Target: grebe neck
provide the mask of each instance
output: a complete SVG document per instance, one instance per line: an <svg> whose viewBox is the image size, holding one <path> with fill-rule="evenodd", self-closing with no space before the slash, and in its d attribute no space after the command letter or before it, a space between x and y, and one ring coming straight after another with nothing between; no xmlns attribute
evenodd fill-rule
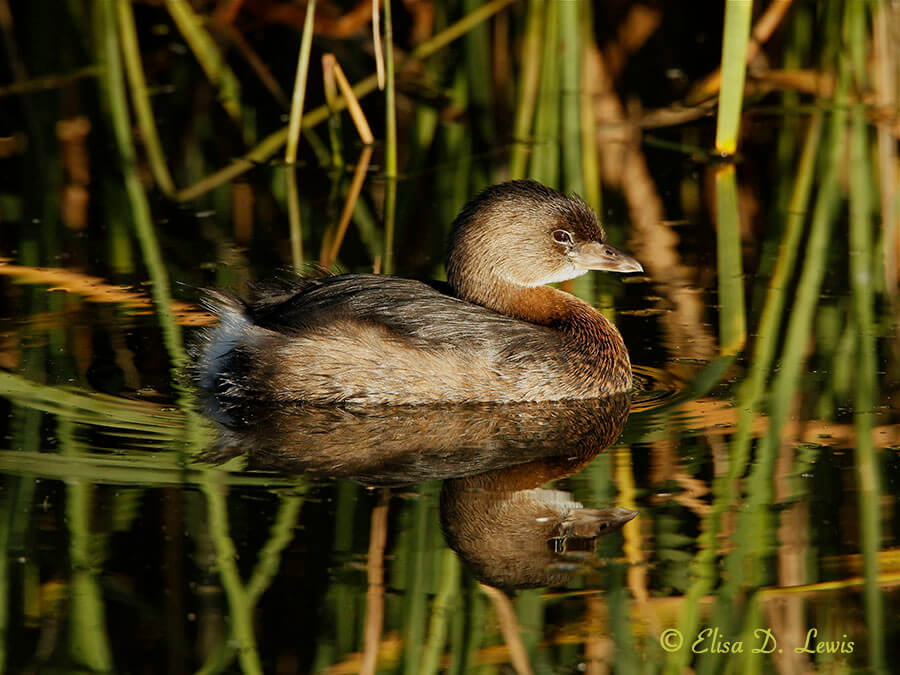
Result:
<svg viewBox="0 0 900 675"><path fill-rule="evenodd" d="M586 323L612 328L612 326L601 313L588 304L569 293L547 286L537 286L531 287L493 278L489 283L464 284L454 285L457 294L461 299L478 304L503 314L536 324L561 328L572 327Z"/></svg>
<svg viewBox="0 0 900 675"><path fill-rule="evenodd" d="M584 387L583 395L590 396L628 391L631 386L631 369L629 356L622 337L614 325L600 312L589 304L570 294L548 286L530 287L496 281L488 287L475 286L478 292L463 293L460 297L506 315L555 330L562 340L571 376Z"/></svg>

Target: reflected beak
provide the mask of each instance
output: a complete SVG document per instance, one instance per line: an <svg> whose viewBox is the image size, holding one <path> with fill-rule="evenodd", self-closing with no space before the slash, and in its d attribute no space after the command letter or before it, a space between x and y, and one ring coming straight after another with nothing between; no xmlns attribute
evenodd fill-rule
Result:
<svg viewBox="0 0 900 675"><path fill-rule="evenodd" d="M597 242L590 242L578 247L574 255L574 259L577 264L587 270L596 270L626 273L631 272L643 272L643 267L637 260L620 250L610 245Z"/></svg>
<svg viewBox="0 0 900 675"><path fill-rule="evenodd" d="M615 507L600 509L587 508L571 510L567 515L564 524L567 536L582 537L595 537L611 533L619 529L638 515L637 511Z"/></svg>

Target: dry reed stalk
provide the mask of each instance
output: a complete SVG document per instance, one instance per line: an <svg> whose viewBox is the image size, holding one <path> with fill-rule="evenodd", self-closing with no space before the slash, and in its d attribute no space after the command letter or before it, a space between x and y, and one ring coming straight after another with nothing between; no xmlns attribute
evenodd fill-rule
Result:
<svg viewBox="0 0 900 675"><path fill-rule="evenodd" d="M364 637L364 648L359 671L361 675L374 675L377 670L377 662L384 617L384 575L385 571L384 558L388 526L388 508L390 491L386 489L382 491L379 503L371 512L370 541L367 562L367 577L368 583Z"/></svg>
<svg viewBox="0 0 900 675"><path fill-rule="evenodd" d="M380 0L372 0L372 21L373 43L376 66L376 72L378 89L383 91L385 87L385 71L383 46L380 27Z"/></svg>
<svg viewBox="0 0 900 675"><path fill-rule="evenodd" d="M588 620L588 634L585 640L584 656L586 668L586 675L605 675L610 672L609 664L613 662L616 644L611 637L604 635L602 617L604 600L597 596L593 596L586 599Z"/></svg>
<svg viewBox="0 0 900 675"><path fill-rule="evenodd" d="M336 259L364 183L373 151L372 145L367 145L363 149L356 167L349 191L339 220L337 229L332 239L327 255L323 254L320 258L321 267L328 269Z"/></svg>
<svg viewBox="0 0 900 675"><path fill-rule="evenodd" d="M513 667L518 675L531 675L532 671L524 644L519 633L519 626L515 610L508 596L499 589L480 583L480 588L490 599L497 615L503 637L509 652L509 657Z"/></svg>
<svg viewBox="0 0 900 675"><path fill-rule="evenodd" d="M357 98L353 92L352 87L342 69L333 54L325 54L323 58L323 68L331 71L336 82L346 103L347 109L355 125L361 140L364 144L369 145L374 142L374 137L370 126Z"/></svg>

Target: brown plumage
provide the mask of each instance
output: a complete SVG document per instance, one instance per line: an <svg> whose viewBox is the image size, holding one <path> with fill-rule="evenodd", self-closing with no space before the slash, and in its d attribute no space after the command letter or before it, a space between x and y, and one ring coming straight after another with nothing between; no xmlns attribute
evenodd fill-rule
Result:
<svg viewBox="0 0 900 675"><path fill-rule="evenodd" d="M323 403L382 404L583 399L626 391L632 386L628 353L616 328L594 308L571 295L544 285L573 278L593 269L627 272L642 270L636 261L605 243L605 233L590 208L577 196L567 196L533 181L514 181L490 187L466 205L454 223L447 260L449 292L414 280L372 275L342 275L256 288L256 297L248 302L219 291L210 292L209 306L221 319L200 348L195 376L201 387L221 398L248 398Z"/></svg>

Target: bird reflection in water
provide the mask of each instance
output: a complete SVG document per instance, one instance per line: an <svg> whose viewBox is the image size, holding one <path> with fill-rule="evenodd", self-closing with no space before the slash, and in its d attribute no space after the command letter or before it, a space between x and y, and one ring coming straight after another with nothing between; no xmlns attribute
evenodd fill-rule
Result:
<svg viewBox="0 0 900 675"><path fill-rule="evenodd" d="M396 487L443 479L440 501L441 522L447 541L482 583L509 590L565 583L593 551L598 537L617 530L638 514L623 508L586 509L567 492L539 486L579 471L619 436L629 411L629 396L623 394L599 399L537 403L339 407L296 404L251 403L223 410L212 407L208 412L219 428L219 442L208 460L222 462L243 454L250 469L345 478L367 486Z"/></svg>

